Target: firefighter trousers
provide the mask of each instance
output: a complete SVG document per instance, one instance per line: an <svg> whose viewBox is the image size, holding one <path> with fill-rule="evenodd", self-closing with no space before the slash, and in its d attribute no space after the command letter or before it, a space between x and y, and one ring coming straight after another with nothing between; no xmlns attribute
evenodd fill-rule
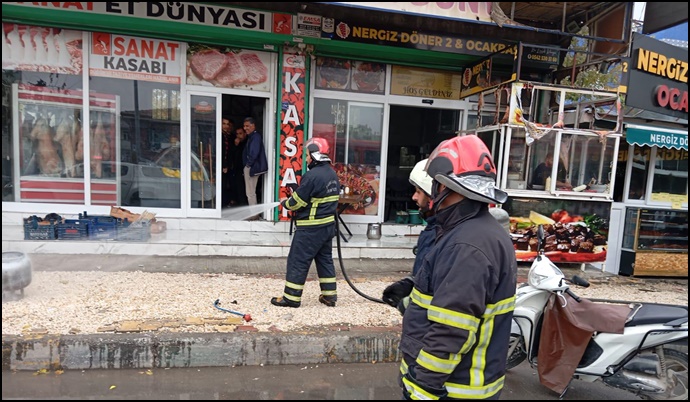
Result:
<svg viewBox="0 0 690 402"><path fill-rule="evenodd" d="M296 227L287 260L286 284L284 292L286 297L293 302L300 302L304 286L313 260L315 263L322 295L334 298L337 294L336 289L336 276L332 253L332 241L335 235L335 223L325 226L313 228Z"/></svg>

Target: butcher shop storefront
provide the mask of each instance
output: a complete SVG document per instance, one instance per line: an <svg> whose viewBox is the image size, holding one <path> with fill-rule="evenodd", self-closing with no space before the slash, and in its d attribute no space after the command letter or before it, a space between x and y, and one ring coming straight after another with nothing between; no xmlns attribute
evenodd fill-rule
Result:
<svg viewBox="0 0 690 402"><path fill-rule="evenodd" d="M36 214L76 214L86 210L93 214L109 211L110 206L147 209L168 217L221 217L223 186L228 186L223 175L221 120L229 117L239 129L247 116L254 119L269 155L269 171L275 172L276 127L274 109L284 48L277 45L280 18L269 12L187 4L173 7L170 3L63 3L3 3L3 74L2 97L3 119L3 213ZM272 200L275 177L264 174L257 193ZM59 21L60 28L46 21Z"/></svg>

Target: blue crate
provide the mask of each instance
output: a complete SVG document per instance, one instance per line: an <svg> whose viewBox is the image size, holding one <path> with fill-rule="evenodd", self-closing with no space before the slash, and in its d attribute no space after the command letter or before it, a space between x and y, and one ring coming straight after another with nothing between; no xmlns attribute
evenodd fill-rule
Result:
<svg viewBox="0 0 690 402"><path fill-rule="evenodd" d="M102 221L94 220L89 225L89 231L88 235L89 239L96 240L112 240L116 239L118 233L118 229L121 224L118 220L110 221Z"/></svg>
<svg viewBox="0 0 690 402"><path fill-rule="evenodd" d="M24 240L53 240L57 239L57 221L50 220L49 223L45 223L45 221L35 215L24 219Z"/></svg>
<svg viewBox="0 0 690 402"><path fill-rule="evenodd" d="M88 238L89 234L89 228L92 221L87 219L65 219L64 222L57 224L57 232L58 239L79 239Z"/></svg>

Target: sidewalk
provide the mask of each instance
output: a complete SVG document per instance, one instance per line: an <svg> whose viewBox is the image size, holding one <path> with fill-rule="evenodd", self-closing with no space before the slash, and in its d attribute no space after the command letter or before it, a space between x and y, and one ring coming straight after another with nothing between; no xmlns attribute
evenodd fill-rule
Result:
<svg viewBox="0 0 690 402"><path fill-rule="evenodd" d="M367 300L354 292L345 281L336 255L339 297L338 306L330 309L316 302L318 287L312 268L301 308L289 309L270 306L268 299L282 292L285 258L214 257L151 257L116 255L83 255L31 254L35 282L27 287L25 298L3 303L3 370L32 370L199 367L250 365L352 363L397 361L401 318L394 308ZM629 278L607 274L599 270L563 267L566 276L577 274L587 279L610 299L618 287L629 300L637 299L631 290L656 297L678 295L677 304L687 304L687 280ZM410 259L349 259L342 261L348 278L366 294L378 298L387 284L406 275L413 264ZM100 318L95 331L79 331L76 324L56 333L41 328L54 322L75 323L86 316ZM215 297L222 297L223 307L249 313L255 318L250 322L243 322L242 317L214 310L211 303ZM35 323L10 334L5 334L5 328L12 328L11 321ZM526 281L528 265L519 267L519 282ZM152 278L165 279L165 283L145 282ZM91 299L102 293L106 300ZM159 306L166 315L153 312ZM78 283L81 277L88 283Z"/></svg>

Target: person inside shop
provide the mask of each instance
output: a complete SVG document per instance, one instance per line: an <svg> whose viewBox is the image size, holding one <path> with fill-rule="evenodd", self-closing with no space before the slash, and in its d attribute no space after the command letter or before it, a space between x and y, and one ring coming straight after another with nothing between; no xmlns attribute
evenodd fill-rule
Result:
<svg viewBox="0 0 690 402"><path fill-rule="evenodd" d="M234 121L228 117L222 117L222 148L221 152L222 172L221 182L222 206L224 207L228 207L232 206L231 198L232 188L232 182L230 160L235 139L234 138L235 134Z"/></svg>
<svg viewBox="0 0 690 402"><path fill-rule="evenodd" d="M230 149L229 163L230 177L230 206L236 206L247 205L247 200L243 169L244 171L243 155L242 157L246 144L247 135L243 127L238 127L235 131L233 142L233 145Z"/></svg>
<svg viewBox="0 0 690 402"><path fill-rule="evenodd" d="M500 399L506 372L506 363L515 299L517 276L517 263L512 242L508 233L489 212L489 204L504 204L507 200L507 194L495 186L496 169L490 152L480 138L474 135L453 137L441 143L431 155L426 170L428 175L433 178L432 203L436 218L437 235L434 246L427 254L415 278L409 304L403 316L402 332L399 348L401 353L400 382L404 399Z"/></svg>
<svg viewBox="0 0 690 402"><path fill-rule="evenodd" d="M243 154L243 171L248 205L257 205L257 186L260 176L266 173L268 169L267 159L263 143L262 134L256 130L256 123L253 117L245 117L243 124L243 128L247 135L247 142ZM260 215L254 215L247 220L260 220Z"/></svg>
<svg viewBox="0 0 690 402"><path fill-rule="evenodd" d="M553 153L548 153L545 158L544 162L540 163L534 171L532 177L532 189L538 189L534 186L541 186L540 189L546 189L546 184L547 180L551 175L553 163ZM565 189L569 190L573 187L567 179L567 171L564 165L559 160L556 185L557 189Z"/></svg>
<svg viewBox="0 0 690 402"><path fill-rule="evenodd" d="M271 298L271 304L276 306L297 308L301 305L303 289L312 263L315 262L321 292L318 301L329 307L335 307L337 300L336 273L332 253L333 246L332 240L336 234L336 213L340 191L340 183L329 156L329 144L325 139L316 137L310 140L306 145L308 170L302 177L299 185L288 197L280 199L282 207L294 214L295 230L287 259L287 270L283 296Z"/></svg>

